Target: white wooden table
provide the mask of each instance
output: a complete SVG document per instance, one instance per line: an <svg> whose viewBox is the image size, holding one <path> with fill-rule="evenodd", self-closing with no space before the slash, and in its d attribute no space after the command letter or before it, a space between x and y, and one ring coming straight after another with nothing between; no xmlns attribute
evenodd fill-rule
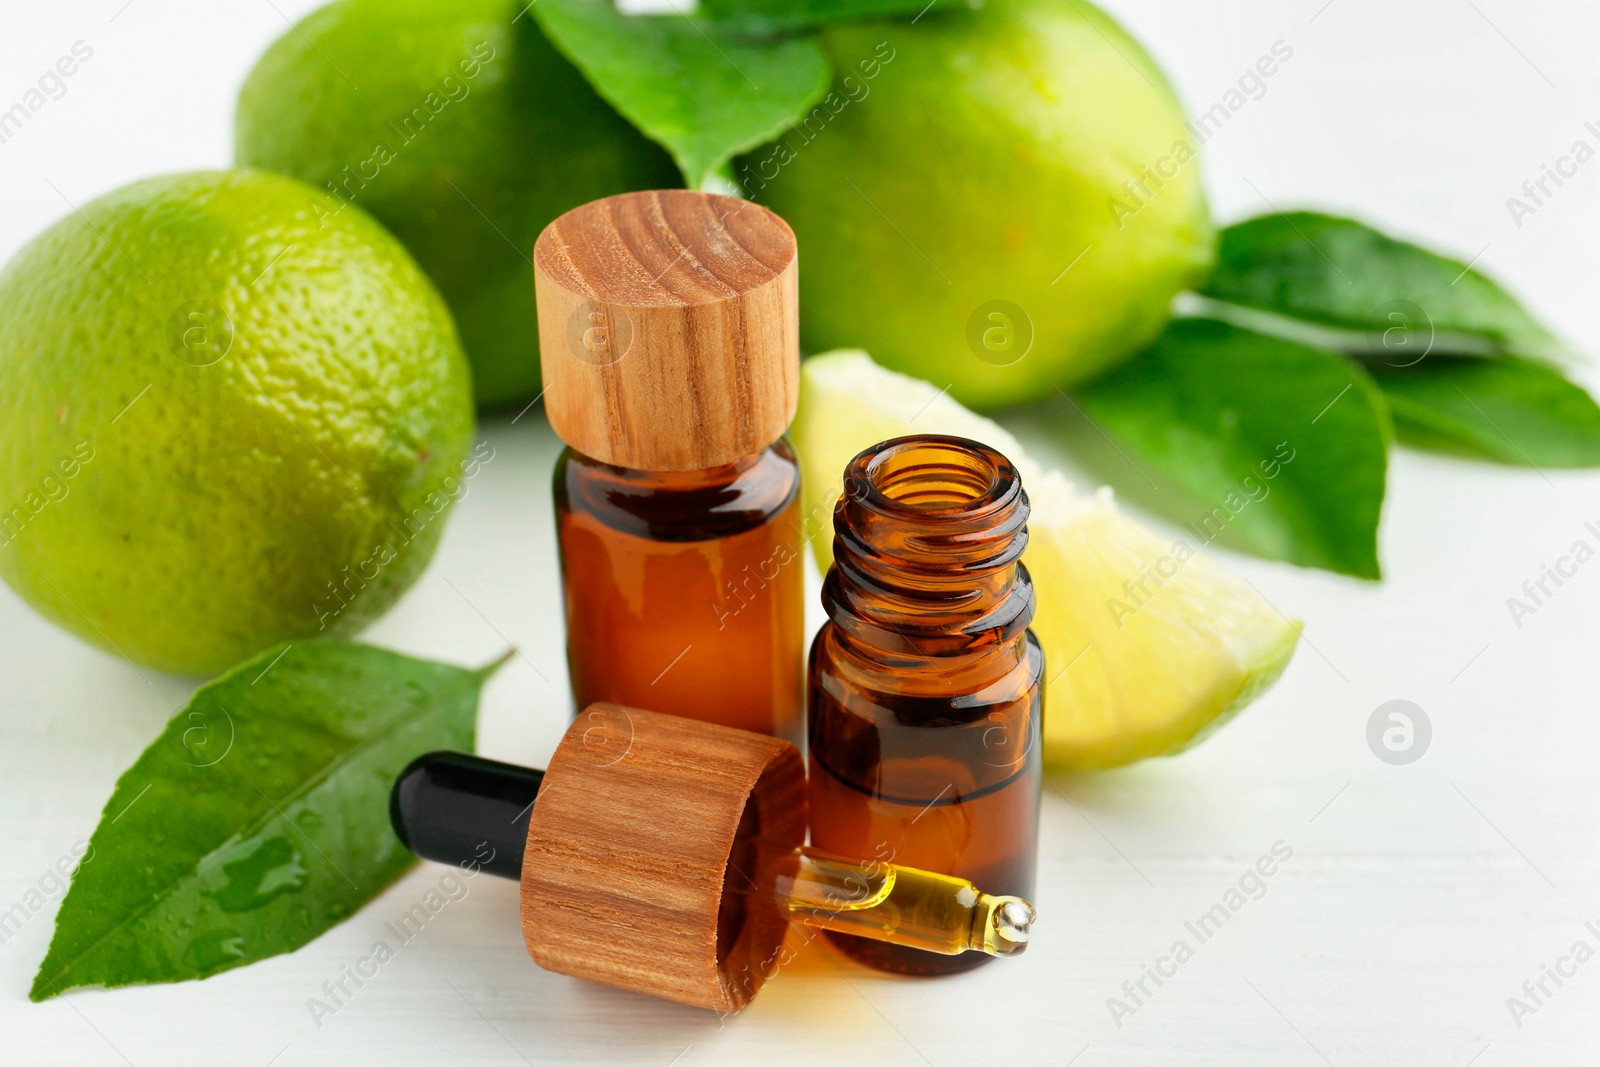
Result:
<svg viewBox="0 0 1600 1067"><path fill-rule="evenodd" d="M1600 1053L1600 962L1586 962L1533 1013L1515 1021L1506 1003L1581 940L1600 950L1600 722L1595 703L1600 570L1583 570L1519 629L1504 602L1600 518L1600 474L1518 471L1401 451L1394 459L1381 543L1388 579L1377 586L1246 558L1226 557L1284 611L1306 620L1306 639L1279 687L1206 744L1182 757L1050 786L1044 798L1039 940L1026 957L937 982L890 979L808 948L732 1021L543 973L526 960L516 928L514 885L480 879L332 1017L315 1024L306 1003L439 877L423 865L348 922L302 950L198 983L75 994L34 1006L23 995L50 936L51 904L0 947L0 1062L26 1064L623 1063L1119 1064L1580 1064ZM1166 64L1193 114L1204 110L1280 39L1294 55L1206 147L1205 165L1219 218L1303 205L1355 213L1472 259L1515 287L1558 331L1600 353L1597 162L1518 228L1504 202L1600 119L1600 14L1580 0L1519 5L1507 0L1240 0L1190 4L1121 0L1110 5ZM13 6L0 39L0 103L8 103L78 39L96 50L67 90L0 149L0 255L66 211L59 194L79 203L142 174L228 163L233 92L261 48L313 4L296 0L101 0ZM368 639L412 653L476 665L514 640L545 677L514 660L486 691L480 751L537 765L568 718L548 484L556 443L536 413L482 425L496 455L458 509L431 570ZM92 828L115 778L185 700L192 683L134 670L52 628L0 588L0 908L12 905ZM1380 763L1365 743L1368 716L1392 698L1416 702L1434 726L1430 750L1409 767ZM1276 844L1293 855L1204 943L1189 928ZM1138 993L1144 966L1172 975ZM1161 963L1182 939L1193 957ZM1137 1009L1113 1019L1112 996Z"/></svg>

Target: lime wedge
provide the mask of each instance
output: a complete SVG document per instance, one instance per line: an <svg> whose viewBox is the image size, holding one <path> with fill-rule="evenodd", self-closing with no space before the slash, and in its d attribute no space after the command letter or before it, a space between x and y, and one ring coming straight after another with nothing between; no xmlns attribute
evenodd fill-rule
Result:
<svg viewBox="0 0 1600 1067"><path fill-rule="evenodd" d="M831 508L842 491L842 472L853 455L881 440L913 433L949 434L979 440L1008 456L1021 474L1033 508L1025 562L1034 580L1039 608L1032 626L1046 653L1047 701L1043 739L1046 764L1061 769L1101 769L1183 750L1242 709L1277 681L1296 647L1301 624L1283 617L1247 584L1185 542L1168 540L1120 513L1107 487L1087 495L1076 492L1060 471L1045 469L1024 451L1016 438L992 421L969 411L927 382L885 370L860 351L838 351L811 358L802 364L800 409L792 433L801 461L810 544L822 569L831 564Z"/></svg>

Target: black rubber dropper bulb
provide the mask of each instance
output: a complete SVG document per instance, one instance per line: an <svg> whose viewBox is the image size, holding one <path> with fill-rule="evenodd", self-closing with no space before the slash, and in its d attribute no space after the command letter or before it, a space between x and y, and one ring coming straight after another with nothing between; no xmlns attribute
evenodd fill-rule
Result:
<svg viewBox="0 0 1600 1067"><path fill-rule="evenodd" d="M490 874L513 879L519 879L533 805L545 772L453 751L435 751L414 759L397 779L391 793L390 812L393 828L400 841L417 856L433 861L461 866L474 866Z"/></svg>

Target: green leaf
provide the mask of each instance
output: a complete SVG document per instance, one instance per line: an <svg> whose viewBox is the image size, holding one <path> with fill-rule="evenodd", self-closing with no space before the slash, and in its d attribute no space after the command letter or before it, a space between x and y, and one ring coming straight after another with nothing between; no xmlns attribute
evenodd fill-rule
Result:
<svg viewBox="0 0 1600 1067"><path fill-rule="evenodd" d="M922 14L965 5L958 0L943 0L942 4L928 0L703 0L699 8L700 13L721 27L742 32L770 33L828 25L841 22Z"/></svg>
<svg viewBox="0 0 1600 1067"><path fill-rule="evenodd" d="M1365 578L1380 577L1375 541L1385 487L1389 421L1381 395L1366 372L1339 355L1206 319L1175 320L1148 351L1091 383L1079 396L1089 415L1156 471L1193 496L1195 506L1171 517L1184 524L1184 537L1206 543L1218 537L1269 557Z"/></svg>
<svg viewBox="0 0 1600 1067"><path fill-rule="evenodd" d="M758 41L700 19L677 15L625 16L607 0L543 0L531 8L550 39L582 72L599 93L642 132L668 150L691 188L699 188L734 155L763 144L785 131L825 95L832 78L831 66L818 43L812 37Z"/></svg>
<svg viewBox="0 0 1600 1067"><path fill-rule="evenodd" d="M1491 360L1432 357L1404 368L1374 362L1369 367L1389 403L1402 438L1411 444L1471 451L1510 464L1538 467L1600 467L1600 409L1590 395L1546 364L1512 356Z"/></svg>
<svg viewBox="0 0 1600 1067"><path fill-rule="evenodd" d="M313 640L270 650L200 688L159 737L119 779L58 914L52 942L29 994L36 1001L84 985L112 986L199 978L298 948L338 923L396 879L414 861L389 827L388 796L393 780L412 757L437 748L472 750L478 692L486 674L410 658L361 644Z"/></svg>
<svg viewBox="0 0 1600 1067"><path fill-rule="evenodd" d="M1390 359L1398 347L1441 354L1486 355L1513 353L1544 359L1567 358L1565 350L1506 290L1468 265L1390 237L1357 221L1309 212L1263 215L1225 229L1220 236L1217 267L1202 291L1206 297L1359 334L1330 342L1350 351Z"/></svg>

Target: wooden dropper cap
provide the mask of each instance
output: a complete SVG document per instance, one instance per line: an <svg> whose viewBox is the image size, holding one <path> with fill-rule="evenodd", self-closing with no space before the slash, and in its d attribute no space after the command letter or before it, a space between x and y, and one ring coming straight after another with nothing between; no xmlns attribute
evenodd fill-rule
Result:
<svg viewBox="0 0 1600 1067"><path fill-rule="evenodd" d="M777 910L749 906L725 884L751 869L741 853L753 850L755 841L785 852L804 843L807 816L804 765L797 749L788 741L712 724L605 703L591 704L574 720L549 763L532 809L521 867L521 912L525 943L535 962L546 969L726 1013L746 1005L770 974L787 928L787 918Z"/></svg>
<svg viewBox="0 0 1600 1067"><path fill-rule="evenodd" d="M780 437L793 419L798 397L797 251L793 232L779 216L747 200L688 190L664 190L622 194L584 204L561 215L544 229L534 247L534 269L545 406L553 428L572 448L602 462L639 470L686 471L721 466L758 453Z"/></svg>

